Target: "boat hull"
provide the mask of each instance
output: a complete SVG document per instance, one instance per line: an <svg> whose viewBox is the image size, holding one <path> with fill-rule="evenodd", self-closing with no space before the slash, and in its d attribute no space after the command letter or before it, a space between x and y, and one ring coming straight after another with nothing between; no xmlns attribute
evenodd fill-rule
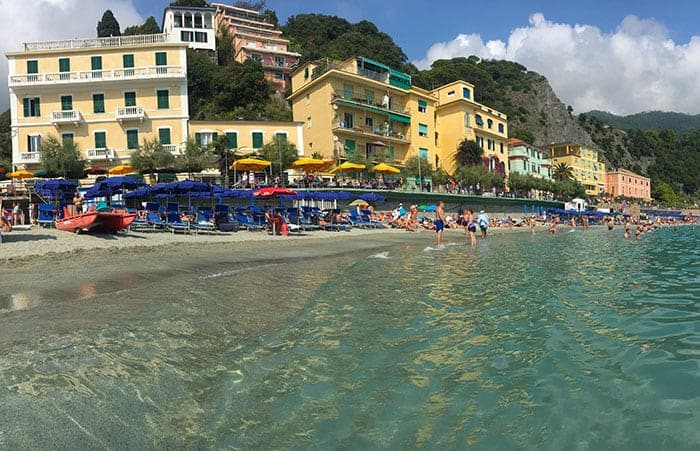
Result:
<svg viewBox="0 0 700 451"><path fill-rule="evenodd" d="M115 233L121 230L126 229L133 223L136 217L136 213L108 212L99 212L98 222L99 224L92 230L107 233Z"/></svg>
<svg viewBox="0 0 700 451"><path fill-rule="evenodd" d="M87 212L76 215L69 216L62 219L56 219L55 222L56 228L63 231L74 232L79 232L85 230L91 230L100 224L97 221L99 216L99 212Z"/></svg>

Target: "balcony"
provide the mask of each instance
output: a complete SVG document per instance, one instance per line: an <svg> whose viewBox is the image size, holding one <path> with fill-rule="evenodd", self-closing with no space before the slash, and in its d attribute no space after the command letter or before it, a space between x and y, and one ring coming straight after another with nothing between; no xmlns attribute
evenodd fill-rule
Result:
<svg viewBox="0 0 700 451"><path fill-rule="evenodd" d="M104 160L111 159L115 158L115 153L113 149L103 148L99 148L95 149L88 149L86 152L87 160L91 161L98 160Z"/></svg>
<svg viewBox="0 0 700 451"><path fill-rule="evenodd" d="M170 152L172 155L177 156L181 155L180 150L178 145L172 144L163 144L163 149Z"/></svg>
<svg viewBox="0 0 700 451"><path fill-rule="evenodd" d="M79 110L66 110L64 111L56 111L52 112L51 119L52 124L57 125L62 125L71 124L77 126L82 120L82 116Z"/></svg>
<svg viewBox="0 0 700 451"><path fill-rule="evenodd" d="M22 164L26 163L27 164L40 163L41 159L40 152L33 152L29 151L31 152L21 152L19 155L19 163Z"/></svg>
<svg viewBox="0 0 700 451"><path fill-rule="evenodd" d="M366 126L361 126L347 127L341 124L341 125L333 128L333 132L352 134L350 135L360 136L369 139L383 140L400 144L410 144L411 141L406 137L404 133L396 132L394 131L386 132Z"/></svg>
<svg viewBox="0 0 700 451"><path fill-rule="evenodd" d="M150 66L144 67L109 69L51 73L31 74L13 75L9 76L9 87L34 86L68 84L104 82L138 80L163 79L186 79L186 68L183 66Z"/></svg>
<svg viewBox="0 0 700 451"><path fill-rule="evenodd" d="M116 117L119 122L132 121L137 121L142 122L145 117L145 111L143 107L137 106L131 106L127 107L117 107Z"/></svg>
<svg viewBox="0 0 700 451"><path fill-rule="evenodd" d="M139 45L160 44L170 42L168 34L151 34L147 35L122 36L114 37L77 39L49 41L33 42L24 44L24 52L70 49L105 48L123 47Z"/></svg>
<svg viewBox="0 0 700 451"><path fill-rule="evenodd" d="M370 100L354 97L352 98L339 95L336 93L332 93L332 102L336 102L343 105L388 115L394 120L403 123L410 123L410 113L403 108L395 106L386 106L381 104L377 104Z"/></svg>

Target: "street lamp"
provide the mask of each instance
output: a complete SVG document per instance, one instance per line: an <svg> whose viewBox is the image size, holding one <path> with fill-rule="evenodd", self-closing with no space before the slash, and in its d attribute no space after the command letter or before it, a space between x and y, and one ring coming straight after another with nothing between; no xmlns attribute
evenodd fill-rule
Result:
<svg viewBox="0 0 700 451"><path fill-rule="evenodd" d="M225 150L225 169L224 180L224 184L226 188L229 188L229 169L228 160L229 150L227 147Z"/></svg>

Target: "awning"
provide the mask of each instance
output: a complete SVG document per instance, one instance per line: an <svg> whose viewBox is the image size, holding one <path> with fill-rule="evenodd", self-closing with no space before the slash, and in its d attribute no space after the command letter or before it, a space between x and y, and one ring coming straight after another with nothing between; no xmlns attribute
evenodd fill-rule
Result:
<svg viewBox="0 0 700 451"><path fill-rule="evenodd" d="M406 124L410 124L410 118L397 114L393 113L389 113L389 118L394 121Z"/></svg>

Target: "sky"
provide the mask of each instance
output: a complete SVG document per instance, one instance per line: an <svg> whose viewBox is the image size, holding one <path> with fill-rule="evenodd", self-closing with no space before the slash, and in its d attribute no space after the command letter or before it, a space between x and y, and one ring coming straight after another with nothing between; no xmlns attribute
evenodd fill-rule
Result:
<svg viewBox="0 0 700 451"><path fill-rule="evenodd" d="M560 99L578 113L598 109L624 114L653 110L675 111L696 114L700 113L700 38L699 21L700 3L693 0L590 0L579 2L560 0L492 0L488 2L401 0L267 0L267 7L276 11L281 23L294 14L313 13L336 15L353 22L365 19L374 22L379 29L391 35L412 62L422 69L428 68L435 59L474 55L489 58L514 60L546 76ZM0 9L4 24L22 23L22 29L4 26L0 31L0 46L3 51L15 50L27 41L94 36L96 24L105 9L111 8L122 27L138 23L153 14L160 23L166 0L0 0ZM3 58L0 62L0 106L7 106L7 61ZM33 21L25 21L26 11L32 11Z"/></svg>

